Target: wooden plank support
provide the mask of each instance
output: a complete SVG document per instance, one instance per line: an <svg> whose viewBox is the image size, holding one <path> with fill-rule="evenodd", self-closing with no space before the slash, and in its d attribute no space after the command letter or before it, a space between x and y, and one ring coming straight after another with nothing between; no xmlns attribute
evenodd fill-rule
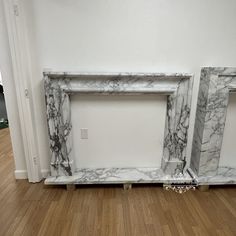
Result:
<svg viewBox="0 0 236 236"><path fill-rule="evenodd" d="M124 183L123 185L123 189L126 190L132 189L132 184L130 183Z"/></svg>
<svg viewBox="0 0 236 236"><path fill-rule="evenodd" d="M199 185L198 188L200 191L204 192L209 190L209 185Z"/></svg>
<svg viewBox="0 0 236 236"><path fill-rule="evenodd" d="M67 184L66 187L67 191L74 191L76 189L76 185L74 184Z"/></svg>

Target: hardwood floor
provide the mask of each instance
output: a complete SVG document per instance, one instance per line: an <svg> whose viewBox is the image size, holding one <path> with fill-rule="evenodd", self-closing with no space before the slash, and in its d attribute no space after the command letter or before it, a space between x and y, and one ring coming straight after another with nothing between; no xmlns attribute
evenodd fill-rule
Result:
<svg viewBox="0 0 236 236"><path fill-rule="evenodd" d="M176 193L163 190L161 186L153 185L136 185L130 190L125 191L121 186L80 186L74 191L66 191L65 186L45 187L43 183L31 184L24 180L15 181L13 173L14 168L13 157L8 129L0 130L0 174L1 178L0 187L0 235L82 235L80 236L93 235L97 236L112 235L142 236L149 235L185 235L189 236L196 235L236 235L236 188L232 186L230 187L220 187L210 188L209 192L192 191L181 195Z"/></svg>

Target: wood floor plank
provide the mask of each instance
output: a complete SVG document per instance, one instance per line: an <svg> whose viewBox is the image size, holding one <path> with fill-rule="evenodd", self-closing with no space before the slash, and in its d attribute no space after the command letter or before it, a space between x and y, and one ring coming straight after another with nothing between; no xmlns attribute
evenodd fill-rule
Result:
<svg viewBox="0 0 236 236"><path fill-rule="evenodd" d="M28 236L43 235L55 235L104 236L108 235L127 236L131 236L188 235L198 235L202 236L207 235L236 235L236 189L234 186L210 188L209 192L188 192L182 195L169 191L164 191L161 186L155 185L133 185L133 189L125 192L121 186L78 186L75 191L66 191L65 186L44 186L43 182L35 184L31 184L26 180L20 180L16 181L14 178L14 165L12 149L10 140L9 129L0 130L0 174L1 178L0 187L0 236L11 235L24 235Z"/></svg>

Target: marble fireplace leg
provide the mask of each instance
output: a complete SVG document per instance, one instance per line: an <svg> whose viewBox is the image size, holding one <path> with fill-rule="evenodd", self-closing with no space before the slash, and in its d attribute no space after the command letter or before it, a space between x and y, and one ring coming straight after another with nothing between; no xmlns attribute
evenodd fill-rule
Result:
<svg viewBox="0 0 236 236"><path fill-rule="evenodd" d="M190 166L192 170L198 177L204 176L213 176L217 174L224 131L227 109L230 89L235 89L236 85L236 68L203 68L201 72L200 84L199 91L195 124L193 141L191 162Z"/></svg>
<svg viewBox="0 0 236 236"><path fill-rule="evenodd" d="M176 92L168 96L167 101L167 111L165 128L164 137L164 147L163 152L162 167L163 171L167 174L173 175L177 175L182 174L186 166L186 152L189 123L191 101L192 79L184 79L179 82Z"/></svg>
<svg viewBox="0 0 236 236"><path fill-rule="evenodd" d="M51 160L51 176L58 176L65 175L69 176L73 175L74 169L72 147L72 126L71 122L70 101L69 95L62 90L61 86L65 84L66 86L66 80L62 79L54 82L53 79L46 77L45 81L46 99L47 118L50 143L50 148L52 157Z"/></svg>

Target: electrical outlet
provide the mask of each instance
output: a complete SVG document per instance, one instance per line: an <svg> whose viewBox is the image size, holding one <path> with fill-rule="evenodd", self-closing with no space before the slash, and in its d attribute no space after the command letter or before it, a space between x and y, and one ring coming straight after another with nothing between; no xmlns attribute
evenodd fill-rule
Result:
<svg viewBox="0 0 236 236"><path fill-rule="evenodd" d="M88 128L82 128L80 129L81 133L81 139L88 139Z"/></svg>

